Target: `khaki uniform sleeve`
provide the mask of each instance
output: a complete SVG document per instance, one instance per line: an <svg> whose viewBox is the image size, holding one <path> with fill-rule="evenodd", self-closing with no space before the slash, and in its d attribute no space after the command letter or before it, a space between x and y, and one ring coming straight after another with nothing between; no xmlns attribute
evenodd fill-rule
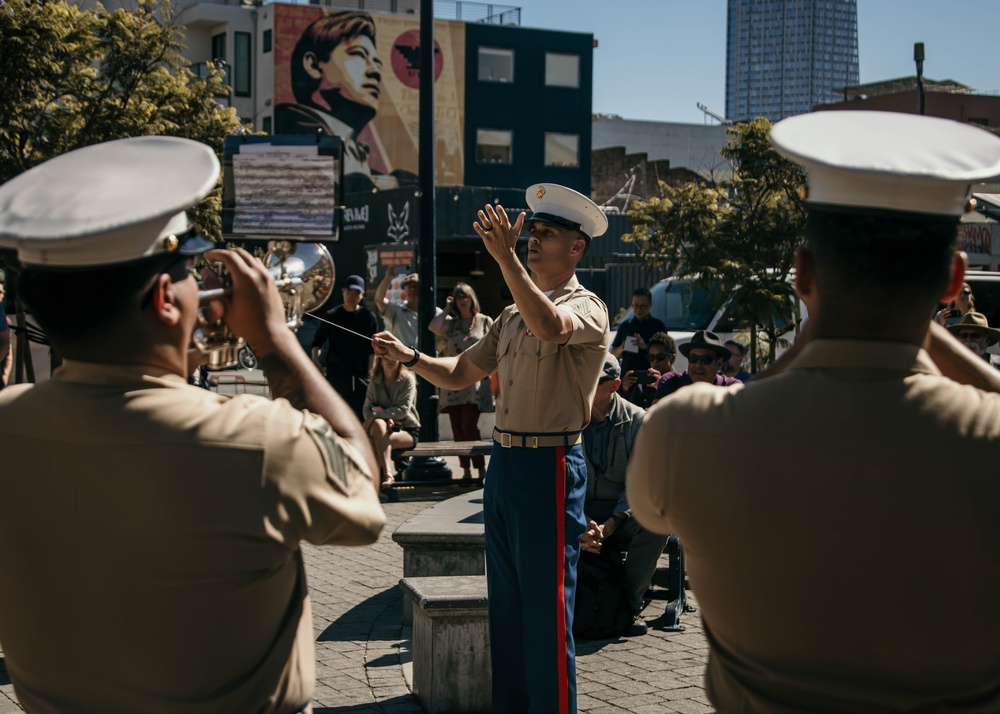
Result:
<svg viewBox="0 0 1000 714"><path fill-rule="evenodd" d="M560 309L569 313L573 324L573 331L567 343L576 345L593 344L600 344L606 347L609 341L609 323L607 310L604 304L596 297L592 295L585 295L567 301L559 305Z"/></svg>
<svg viewBox="0 0 1000 714"><path fill-rule="evenodd" d="M262 491L266 528L269 535L288 547L296 547L301 539L314 544L364 545L376 541L386 520L369 472L360 454L336 433L324 419L312 413L294 410L284 402L278 402L267 426L268 445L265 458Z"/></svg>

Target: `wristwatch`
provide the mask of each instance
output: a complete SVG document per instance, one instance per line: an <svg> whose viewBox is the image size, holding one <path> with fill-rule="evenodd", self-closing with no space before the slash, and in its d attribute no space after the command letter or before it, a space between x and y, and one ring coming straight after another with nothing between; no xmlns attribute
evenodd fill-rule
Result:
<svg viewBox="0 0 1000 714"><path fill-rule="evenodd" d="M615 524L615 530L617 531L621 529L628 520L628 514L620 516L614 513L611 516L611 518Z"/></svg>
<svg viewBox="0 0 1000 714"><path fill-rule="evenodd" d="M408 361L403 363L403 365L409 368L415 365L419 361L420 353L415 346L410 345L410 349L412 349L414 353L412 359Z"/></svg>

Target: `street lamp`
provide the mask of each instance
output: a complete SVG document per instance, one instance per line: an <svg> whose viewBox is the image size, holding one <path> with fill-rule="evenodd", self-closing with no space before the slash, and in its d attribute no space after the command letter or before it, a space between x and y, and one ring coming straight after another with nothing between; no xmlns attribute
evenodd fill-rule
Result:
<svg viewBox="0 0 1000 714"><path fill-rule="evenodd" d="M919 42L914 44L914 60L916 64L917 91L918 103L918 115L925 115L925 96L923 78L923 63L925 58L924 43Z"/></svg>

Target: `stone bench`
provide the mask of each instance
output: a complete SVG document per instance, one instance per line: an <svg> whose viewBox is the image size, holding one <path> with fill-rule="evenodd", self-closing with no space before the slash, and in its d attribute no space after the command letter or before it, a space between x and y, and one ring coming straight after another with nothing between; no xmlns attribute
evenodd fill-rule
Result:
<svg viewBox="0 0 1000 714"><path fill-rule="evenodd" d="M491 712L492 686L487 617L487 588L485 575L469 576L405 577L399 581L407 602L412 603L413 615L412 655L413 693L427 714Z"/></svg>
<svg viewBox="0 0 1000 714"><path fill-rule="evenodd" d="M444 463L439 457L452 456L489 456L492 450L493 440L479 440L477 441L448 441L420 442L414 448L394 450L392 456L396 469L404 471L403 478L394 484L393 488L409 488L422 486L461 485L483 485L482 478L453 478ZM402 469L408 459L437 459L441 468L427 468L426 464L413 473L411 468Z"/></svg>
<svg viewBox="0 0 1000 714"><path fill-rule="evenodd" d="M397 528L391 537L403 548L403 578L443 576L481 576L485 574L485 540L482 507L482 489L455 496L415 515ZM403 599L403 624L411 624L411 600Z"/></svg>

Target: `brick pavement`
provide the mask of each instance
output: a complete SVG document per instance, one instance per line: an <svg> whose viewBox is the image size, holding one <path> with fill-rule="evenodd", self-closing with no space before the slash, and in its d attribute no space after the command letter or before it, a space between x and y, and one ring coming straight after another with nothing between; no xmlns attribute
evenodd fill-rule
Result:
<svg viewBox="0 0 1000 714"><path fill-rule="evenodd" d="M314 698L316 714L367 713L401 714L422 711L408 689L403 666L408 659L409 633L401 624L402 596L396 584L402 575L402 549L390 539L394 529L410 517L433 503L410 499L385 506L389 523L377 543L361 548L303 546L312 600L316 641L317 683ZM707 656L707 646L697 614L686 614L682 620L688 629L683 633L653 632L638 638L578 643L578 706L580 713L633 712L640 714L699 714L712 712L704 693L702 680ZM21 712L0 658L0 714ZM663 613L664 602L653 601L646 613L650 619Z"/></svg>

